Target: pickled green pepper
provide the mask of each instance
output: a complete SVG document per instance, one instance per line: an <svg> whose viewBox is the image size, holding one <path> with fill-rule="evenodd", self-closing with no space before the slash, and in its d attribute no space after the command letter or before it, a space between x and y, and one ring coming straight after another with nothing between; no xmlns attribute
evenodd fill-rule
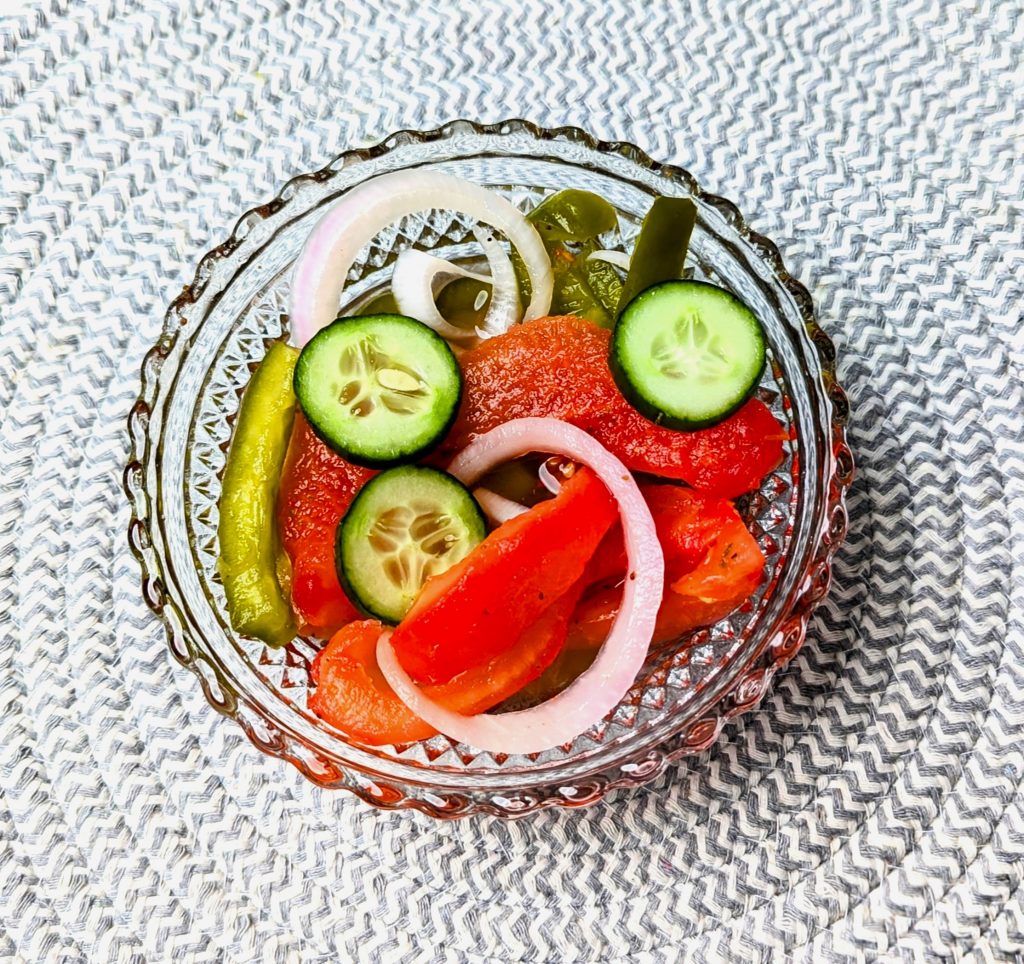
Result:
<svg viewBox="0 0 1024 964"><path fill-rule="evenodd" d="M231 626L240 634L254 636L272 645L283 645L293 638L295 631L291 607L279 579L280 550L275 520L275 507L280 474L291 431L296 402L291 383L299 351L283 342L275 342L253 375L243 397L224 472L218 532L220 552L218 565L226 596Z"/></svg>
<svg viewBox="0 0 1024 964"><path fill-rule="evenodd" d="M446 285L437 295L436 302L439 312L451 324L471 331L482 324L490 304L491 284L471 278L458 278Z"/></svg>
<svg viewBox="0 0 1024 964"><path fill-rule="evenodd" d="M573 314L587 319L602 327L611 327L612 314L602 303L590 284L590 277L586 255L575 255L560 247L550 252L554 281L551 308L551 313L555 315Z"/></svg>
<svg viewBox="0 0 1024 964"><path fill-rule="evenodd" d="M624 283L616 268L605 261L592 259L588 256L598 249L598 242L592 241L583 246L579 255L588 286L609 316L610 321L614 321Z"/></svg>
<svg viewBox="0 0 1024 964"><path fill-rule="evenodd" d="M654 201L643 222L631 257L630 266L621 294L616 313L617 318L629 303L642 292L653 285L681 278L688 245L696 219L696 209L692 200L682 198L658 197Z"/></svg>
<svg viewBox="0 0 1024 964"><path fill-rule="evenodd" d="M537 228L551 259L554 281L551 314L572 314L586 318L603 327L611 327L622 282L609 264L588 260L588 255L599 247L595 238L615 228L617 221L616 211L609 202L592 192L568 188L549 196L527 215L527 219ZM513 261L520 287L521 302L529 301L529 284L523 264L514 251Z"/></svg>
<svg viewBox="0 0 1024 964"><path fill-rule="evenodd" d="M588 240L613 229L618 224L615 210L609 202L592 192L573 189L567 189L549 196L530 212L528 219L537 229L544 242L580 242Z"/></svg>
<svg viewBox="0 0 1024 964"><path fill-rule="evenodd" d="M357 314L361 316L369 316L379 314L400 314L397 303L390 289L384 293L378 295L365 304L358 310Z"/></svg>

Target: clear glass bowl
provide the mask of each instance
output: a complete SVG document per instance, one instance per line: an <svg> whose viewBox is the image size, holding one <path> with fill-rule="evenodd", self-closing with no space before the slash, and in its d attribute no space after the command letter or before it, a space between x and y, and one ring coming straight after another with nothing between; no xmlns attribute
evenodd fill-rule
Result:
<svg viewBox="0 0 1024 964"><path fill-rule="evenodd" d="M637 786L660 774L675 758L707 748L728 719L758 703L774 675L800 649L811 612L829 587L831 559L846 531L844 497L854 466L843 435L848 403L835 378L833 344L815 322L810 296L785 270L776 247L746 226L735 205L702 191L687 171L655 162L634 145L599 142L578 128L544 130L518 120L485 127L459 120L435 131L396 133L375 147L346 152L320 171L293 179L274 200L241 216L230 238L203 258L192 285L169 307L162 336L144 359L141 394L130 415L131 455L124 482L133 509L128 541L142 568L143 597L165 623L173 655L196 673L212 706L236 720L260 749L291 762L317 784L349 790L373 805L451 817L483 812L514 817L543 807L591 804L613 788ZM768 559L768 578L747 605L721 623L653 652L633 688L614 712L570 745L527 757L484 754L440 736L410 746L369 748L348 741L305 709L309 666L317 646L305 638L277 650L231 632L216 571L218 496L225 455L241 393L269 341L282 334L291 264L324 208L351 186L377 174L407 168L444 170L486 184L526 210L547 193L568 187L591 189L611 201L619 213L620 235L606 241L628 250L653 197L659 194L693 197L699 212L687 270L735 292L760 317L770 344L770 363L758 393L793 432L781 467L739 505ZM444 258L464 259L474 255L471 225L449 212L432 212L391 226L366 247L350 273L346 299L355 300L384 288L397 253L410 244L431 249Z"/></svg>

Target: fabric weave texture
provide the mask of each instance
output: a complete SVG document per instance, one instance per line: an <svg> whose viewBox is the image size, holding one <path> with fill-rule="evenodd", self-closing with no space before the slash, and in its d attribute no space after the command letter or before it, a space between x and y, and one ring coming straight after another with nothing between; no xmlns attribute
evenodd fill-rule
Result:
<svg viewBox="0 0 1024 964"><path fill-rule="evenodd" d="M0 960L35 961L1005 961L1024 960L1024 162L1024 8L1019 0L743 0L737 3L521 2L147 2L46 0L0 20ZM429 128L459 116L490 122L517 115L546 126L574 124L689 169L706 189L735 200L754 229L773 238L837 345L859 475L849 498L850 534L805 645L757 710L732 723L714 746L647 787L581 811L546 811L518 823L485 818L443 824L416 813L389 814L311 785L289 766L263 756L206 704L195 678L172 662L160 623L145 606L125 536L128 508L120 482L141 356L159 333L164 309L242 212L273 196L287 179L400 128Z"/></svg>

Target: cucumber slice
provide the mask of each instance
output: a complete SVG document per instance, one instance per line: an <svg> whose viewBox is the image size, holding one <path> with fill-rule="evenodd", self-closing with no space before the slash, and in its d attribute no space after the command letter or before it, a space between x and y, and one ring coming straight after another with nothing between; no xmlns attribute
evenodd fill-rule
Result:
<svg viewBox="0 0 1024 964"><path fill-rule="evenodd" d="M383 467L419 458L441 441L455 419L461 394L461 372L449 345L426 325L400 314L380 314L339 319L317 333L303 349L295 369L294 384L296 396L311 426L328 445L349 461L368 467Z"/></svg>
<svg viewBox="0 0 1024 964"><path fill-rule="evenodd" d="M336 537L336 566L339 579L351 599L368 615L394 625L406 614L425 581L461 561L487 535L484 518L473 496L457 479L442 471L422 466L402 466L378 474L363 487L340 522Z"/></svg>
<svg viewBox="0 0 1024 964"><path fill-rule="evenodd" d="M647 289L627 305L616 325L610 344L610 367L620 389L634 407L653 422L681 430L693 430L712 425L727 417L744 403L757 385L765 366L764 330L752 312L730 292L704 282L679 280L661 283Z"/></svg>

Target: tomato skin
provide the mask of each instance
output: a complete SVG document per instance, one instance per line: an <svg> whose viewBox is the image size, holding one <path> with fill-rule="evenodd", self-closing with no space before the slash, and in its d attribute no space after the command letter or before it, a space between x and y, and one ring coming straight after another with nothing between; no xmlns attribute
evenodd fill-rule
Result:
<svg viewBox="0 0 1024 964"><path fill-rule="evenodd" d="M704 557L707 547L722 528L734 524L737 516L731 503L681 486L661 483L640 482L639 487L651 512L666 562L666 584L697 567ZM626 569L626 558L620 525L615 525L606 534L587 567L588 585L610 580L617 585Z"/></svg>
<svg viewBox="0 0 1024 964"><path fill-rule="evenodd" d="M498 527L460 563L425 584L412 608L396 629L391 641L399 661L412 678L420 683L442 683L473 666L485 663L510 647L552 603L578 581L596 547L617 516L617 506L605 487L592 471L583 467L564 483L558 495Z"/></svg>
<svg viewBox="0 0 1024 964"><path fill-rule="evenodd" d="M464 377L463 403L455 425L445 444L446 451L457 451L471 439L510 419L529 416L561 418L591 433L632 470L684 481L696 488L724 498L733 498L758 486L765 475L781 462L785 431L761 400L751 399L728 419L711 428L684 433L653 424L632 408L615 385L607 361L610 332L575 316L553 316L526 322L465 352L460 359Z"/></svg>
<svg viewBox="0 0 1024 964"><path fill-rule="evenodd" d="M359 618L359 614L344 592L338 580L335 565L335 534L338 523L357 493L376 472L347 462L330 449L314 433L301 412L297 411L291 439L283 468L277 504L277 521L282 544L291 562L291 602L303 632L327 638L347 623Z"/></svg>
<svg viewBox="0 0 1024 964"><path fill-rule="evenodd" d="M714 426L694 432L677 432L651 423L630 407L617 410L601 421L592 432L595 438L620 457L630 469L686 482L696 489L722 498L731 499L757 488L765 476L782 462L785 432L764 403L753 397L731 416Z"/></svg>
<svg viewBox="0 0 1024 964"><path fill-rule="evenodd" d="M309 696L309 708L317 715L355 740L372 745L407 743L428 738L437 731L414 714L395 695L381 673L376 658L376 644L385 626L373 619L349 623L337 633L315 659L311 673L318 688ZM483 712L497 705L543 674L561 651L579 592L571 590L552 603L512 647L481 666L470 669L445 683L422 687L430 698L453 711L469 715Z"/></svg>
<svg viewBox="0 0 1024 964"><path fill-rule="evenodd" d="M457 452L472 438L510 420L525 417L556 417L589 431L603 415L616 409L622 396L611 377L607 362L610 332L574 316L551 316L519 324L504 334L483 341L459 357L464 379L463 400L458 417L444 448Z"/></svg>
<svg viewBox="0 0 1024 964"><path fill-rule="evenodd" d="M735 521L720 528L707 549L705 556L695 568L674 579L669 587L673 595L711 604L722 602L744 601L757 587L763 574L764 557L756 541L736 514Z"/></svg>
<svg viewBox="0 0 1024 964"><path fill-rule="evenodd" d="M674 485L645 483L640 486L651 510L665 557L666 573L665 591L659 611L653 642L663 642L722 619L745 601L759 585L763 574L764 556L730 502ZM588 567L589 586L575 610L566 646L570 649L598 647L603 643L619 608L625 561L620 529L611 529Z"/></svg>
<svg viewBox="0 0 1024 964"><path fill-rule="evenodd" d="M377 665L376 646L384 626L375 620L362 620L349 623L335 634L313 662L312 676L317 688L308 698L309 708L317 715L353 739L366 743L387 742L386 736L393 734L402 742L422 739L434 734L432 728L412 714L391 691Z"/></svg>

